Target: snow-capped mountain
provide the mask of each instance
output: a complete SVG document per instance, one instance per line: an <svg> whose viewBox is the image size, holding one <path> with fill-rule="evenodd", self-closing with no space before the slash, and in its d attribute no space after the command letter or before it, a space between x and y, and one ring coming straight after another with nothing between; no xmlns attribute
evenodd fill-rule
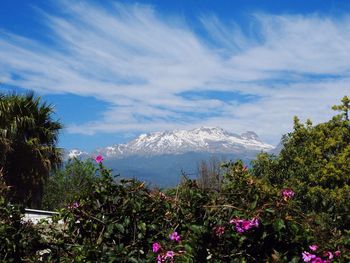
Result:
<svg viewBox="0 0 350 263"><path fill-rule="evenodd" d="M197 129L187 130L180 130L161 132L156 132L148 134L143 134L131 141L125 144L118 144L102 148L96 150L93 154L101 154L105 157L110 158L122 158L135 155L140 156L153 156L167 154L181 154L189 152L223 153L237 153L245 151L268 151L274 148L272 145L262 142L254 132L250 131L240 135L228 132L219 127L202 127ZM79 156L84 153L75 150L68 156Z"/></svg>
<svg viewBox="0 0 350 263"><path fill-rule="evenodd" d="M143 134L131 141L125 144L118 144L99 149L89 154L85 152L75 149L66 154L66 159L77 157L83 159L101 154L105 159L104 164L115 172L127 177L135 178L162 186L174 185L179 182L182 173L185 172L193 176L197 173L198 163L204 160L208 160L215 156L222 161L241 159L247 164L255 158L256 154L262 151L268 152L275 148L272 145L262 142L254 132L246 132L240 135L228 132L220 128L203 127L190 130L179 130L163 132L156 132L148 134Z"/></svg>

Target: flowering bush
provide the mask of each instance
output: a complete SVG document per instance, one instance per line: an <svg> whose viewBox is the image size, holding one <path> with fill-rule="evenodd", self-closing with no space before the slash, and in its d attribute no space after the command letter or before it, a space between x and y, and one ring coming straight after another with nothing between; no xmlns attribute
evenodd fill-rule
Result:
<svg viewBox="0 0 350 263"><path fill-rule="evenodd" d="M295 194L295 192L291 189L283 189L282 192L283 199L286 201L288 201L288 199L292 198Z"/></svg>
<svg viewBox="0 0 350 263"><path fill-rule="evenodd" d="M19 246L16 253L6 253L7 261L20 262L23 258L37 263L40 259L37 254L38 249L48 249L44 262L121 262L296 262L349 262L347 247L350 241L350 233L337 231L327 228L328 217L312 212L308 213L302 212L302 205L294 188L278 188L267 180L252 175L242 162L231 162L224 165L225 172L221 190L203 190L193 180L185 180L174 189L169 189L164 192L148 189L144 183L135 180L115 179L103 165L101 157L96 163L99 176L92 186L92 190L66 206L54 220L53 224L46 226L43 243L37 242L43 232L33 228L30 238L25 234L22 236L28 238L27 247ZM22 251L22 256L16 257L18 251ZM328 234L328 241L322 236ZM23 252L29 253L25 258Z"/></svg>
<svg viewBox="0 0 350 263"><path fill-rule="evenodd" d="M339 250L333 252L329 251L324 251L321 255L317 255L318 246L316 245L312 245L308 248L312 251L310 252L306 251L302 252L302 258L304 262L319 263L330 263L334 261L332 260L336 260L340 257L341 253Z"/></svg>
<svg viewBox="0 0 350 263"><path fill-rule="evenodd" d="M349 250L350 238L350 146L349 98L344 97L341 105L333 107L343 112L327 122L313 126L309 120L304 126L296 117L293 131L283 138L284 147L279 157L261 153L250 169L240 161L227 163L222 167L225 171L222 182L221 177L214 187L199 187L200 183L192 180L185 180L174 189L168 189L164 192L148 189L144 183L134 180L115 180L103 165L103 156L99 155L94 158L94 162L76 162L68 165L63 173L50 177L49 186L45 192L44 204L63 208L53 222L35 226L22 220L23 212L20 207L8 203L5 197L8 189L0 180L0 262L7 262L194 262L288 262L337 263L350 262ZM72 186L66 195L67 186Z"/></svg>
<svg viewBox="0 0 350 263"><path fill-rule="evenodd" d="M259 220L256 218L254 218L250 220L238 219L232 219L230 220L230 224L234 224L235 226L236 231L240 233L243 233L248 230L254 227L258 227L259 225Z"/></svg>

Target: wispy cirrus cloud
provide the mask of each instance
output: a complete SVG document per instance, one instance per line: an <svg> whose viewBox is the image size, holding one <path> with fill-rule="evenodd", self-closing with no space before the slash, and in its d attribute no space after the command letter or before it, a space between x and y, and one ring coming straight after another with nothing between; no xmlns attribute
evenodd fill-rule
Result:
<svg viewBox="0 0 350 263"><path fill-rule="evenodd" d="M254 14L250 31L233 23L225 24L213 15L198 17L206 34L199 34L178 17L163 17L150 6L114 4L109 9L94 4L62 2L57 6L66 11L62 15L42 13L43 20L50 31L52 41L50 45L5 32L0 34L0 81L10 85L25 87L43 93L68 93L84 96L93 96L111 105L99 120L93 120L83 125L70 125L69 132L89 134L109 132L136 132L211 125L218 126L237 132L248 130L256 131L265 139L276 144L282 134L290 129L293 115L312 118L316 121L326 120L331 114L329 107L338 102L343 95L350 93L350 17L332 18L315 15L284 15ZM216 92L233 96L207 96ZM253 100L243 100L243 96L252 96ZM189 93L197 94L191 97L183 95Z"/></svg>

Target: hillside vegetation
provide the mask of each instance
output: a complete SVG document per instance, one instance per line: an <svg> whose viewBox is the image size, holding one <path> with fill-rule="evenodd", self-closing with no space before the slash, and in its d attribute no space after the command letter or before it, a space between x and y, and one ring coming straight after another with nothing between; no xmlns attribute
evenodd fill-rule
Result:
<svg viewBox="0 0 350 263"><path fill-rule="evenodd" d="M35 225L21 221L21 206L8 203L7 193L10 189L2 181L0 203L0 262L234 262L349 262L350 222L350 162L350 125L349 118L350 100L345 96L340 105L333 108L340 113L327 122L314 125L309 120L303 125L296 117L293 131L282 138L284 147L278 156L261 153L249 169L240 159L222 164L223 178L206 178L206 180L220 180L220 184L212 183L213 187L203 187L195 180L184 179L177 187L168 189L149 189L143 182L115 177L103 164L103 156L97 156L95 160L70 164L49 180L44 191L44 204L54 204L52 209L59 208L60 214L50 222ZM49 194L55 192L61 193L61 198Z"/></svg>

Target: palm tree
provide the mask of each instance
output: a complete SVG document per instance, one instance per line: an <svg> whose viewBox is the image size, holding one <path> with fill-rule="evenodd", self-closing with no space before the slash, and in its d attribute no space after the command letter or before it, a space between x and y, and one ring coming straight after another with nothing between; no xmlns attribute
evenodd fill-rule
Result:
<svg viewBox="0 0 350 263"><path fill-rule="evenodd" d="M10 187L9 200L17 203L21 203L33 208L40 208L43 191L43 186L48 177L51 170L57 168L61 163L61 150L56 147L59 132L62 126L58 121L51 120L54 112L53 107L41 102L41 97L35 97L33 92L23 96L18 94L6 95L4 94L0 95L0 170L3 170L5 182Z"/></svg>

